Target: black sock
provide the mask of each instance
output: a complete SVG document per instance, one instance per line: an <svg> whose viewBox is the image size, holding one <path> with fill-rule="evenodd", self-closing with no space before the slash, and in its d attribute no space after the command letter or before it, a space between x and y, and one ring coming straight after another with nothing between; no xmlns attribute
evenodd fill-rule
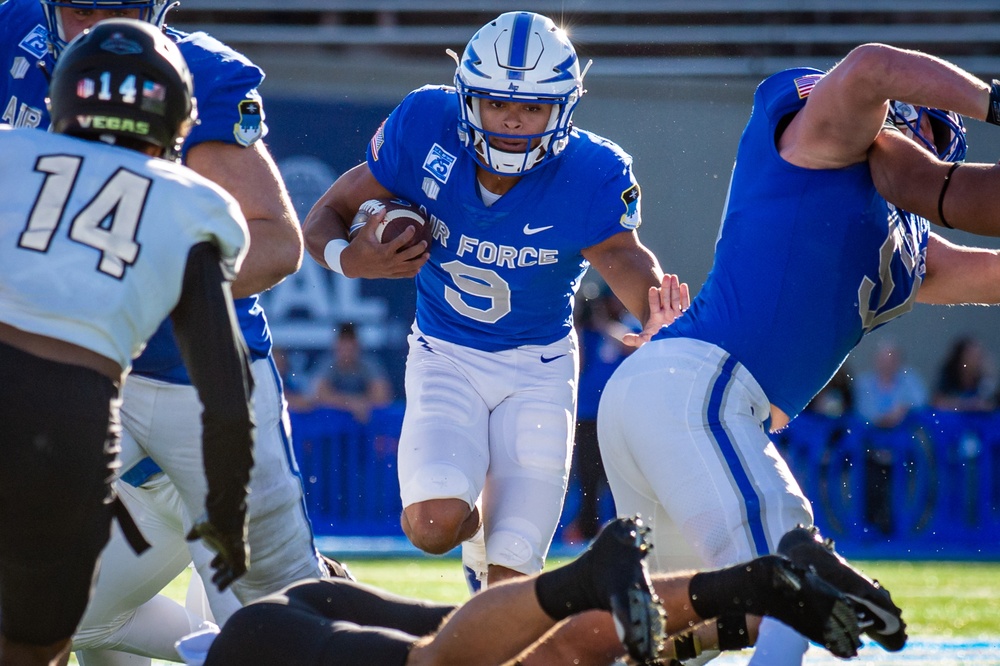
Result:
<svg viewBox="0 0 1000 666"><path fill-rule="evenodd" d="M689 585L689 592L693 609L704 619L710 619L729 614L741 614L764 615L769 601L766 597L766 591L771 588L771 579L775 556L765 556L748 563L714 571L696 573L691 579Z"/></svg>
<svg viewBox="0 0 1000 666"><path fill-rule="evenodd" d="M559 568L543 572L536 578L535 589L536 598L544 612L555 620L560 620L586 610L596 609L611 610L604 605L594 589L591 552L587 551L575 560Z"/></svg>
<svg viewBox="0 0 1000 666"><path fill-rule="evenodd" d="M677 663L697 658L702 653L700 640L694 633L685 633L669 639L673 644L675 659Z"/></svg>
<svg viewBox="0 0 1000 666"><path fill-rule="evenodd" d="M721 615L717 620L718 646L719 651L727 651L740 650L750 646L750 640L746 622L746 615L742 613Z"/></svg>

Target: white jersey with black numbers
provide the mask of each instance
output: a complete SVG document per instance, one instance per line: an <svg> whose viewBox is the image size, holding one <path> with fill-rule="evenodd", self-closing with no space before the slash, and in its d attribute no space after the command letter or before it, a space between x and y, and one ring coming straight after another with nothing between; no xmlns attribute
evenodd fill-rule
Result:
<svg viewBox="0 0 1000 666"><path fill-rule="evenodd" d="M131 150L32 129L0 128L0 183L4 184L0 204L0 321L19 329L72 343L111 359L126 368L179 301L189 250L205 240L219 246L228 276L234 277L248 245L248 230L238 204L224 190L185 167Z"/></svg>

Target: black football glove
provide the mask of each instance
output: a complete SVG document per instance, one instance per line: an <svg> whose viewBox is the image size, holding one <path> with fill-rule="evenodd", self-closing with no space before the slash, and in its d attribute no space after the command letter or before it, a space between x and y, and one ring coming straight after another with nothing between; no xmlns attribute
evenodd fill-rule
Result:
<svg viewBox="0 0 1000 666"><path fill-rule="evenodd" d="M188 541L195 541L200 539L211 549L217 553L210 564L215 571L212 577L212 581L220 592L224 590L247 571L249 564L249 551L245 526L237 532L232 531L228 532L220 530L203 515L193 526L186 537Z"/></svg>

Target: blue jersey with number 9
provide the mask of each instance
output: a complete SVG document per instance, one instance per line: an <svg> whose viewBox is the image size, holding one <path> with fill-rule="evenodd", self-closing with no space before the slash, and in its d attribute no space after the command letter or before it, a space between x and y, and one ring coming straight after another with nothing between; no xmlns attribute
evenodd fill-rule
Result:
<svg viewBox="0 0 1000 666"><path fill-rule="evenodd" d="M462 145L458 132L459 98L451 87L426 87L407 95L374 136L368 148L368 166L377 180L396 196L423 206L432 222L434 234L429 261L417 275L417 324L425 334L484 351L497 351L529 344L550 344L568 335L572 327L573 299L588 265L581 251L621 232L630 232L640 224L639 188L631 172L631 157L610 140L576 129L561 156L526 173L507 194L488 207L480 196L474 156Z"/></svg>

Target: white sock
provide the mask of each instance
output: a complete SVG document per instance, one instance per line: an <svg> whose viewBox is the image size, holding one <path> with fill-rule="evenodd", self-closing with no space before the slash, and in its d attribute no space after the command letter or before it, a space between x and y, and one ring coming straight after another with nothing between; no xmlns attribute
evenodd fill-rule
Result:
<svg viewBox="0 0 1000 666"><path fill-rule="evenodd" d="M472 537L461 544L463 566L469 569L479 581L480 589L485 589L486 585L488 569L484 529L481 524L479 528ZM471 581L467 581L472 595L480 590L472 589L473 585Z"/></svg>
<svg viewBox="0 0 1000 666"><path fill-rule="evenodd" d="M771 617L764 617L760 625L753 654L747 666L801 666L805 653L809 646L809 641L786 625Z"/></svg>

